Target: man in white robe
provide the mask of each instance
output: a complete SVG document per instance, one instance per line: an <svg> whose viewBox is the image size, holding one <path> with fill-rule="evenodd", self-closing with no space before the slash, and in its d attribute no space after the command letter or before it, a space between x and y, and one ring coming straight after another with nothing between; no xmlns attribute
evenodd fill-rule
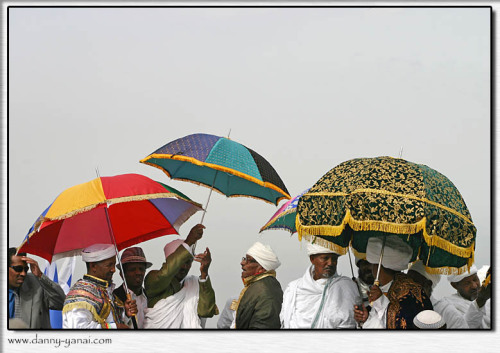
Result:
<svg viewBox="0 0 500 353"><path fill-rule="evenodd" d="M338 275L336 271L339 254L322 246L314 244L308 244L307 249L311 264L302 277L289 283L284 293L282 309L280 315L281 327L288 329L317 328L325 328L347 329L356 327L352 307L362 301L355 282L350 278Z"/></svg>
<svg viewBox="0 0 500 353"><path fill-rule="evenodd" d="M487 329L491 327L491 311L490 307L491 285L486 286L482 286L477 275L477 269L474 264L468 272L458 275L454 275L448 276L448 280L452 286L457 292L449 296L443 298L436 303L434 310L441 314L446 322L449 329Z"/></svg>
<svg viewBox="0 0 500 353"><path fill-rule="evenodd" d="M87 274L73 285L67 295L64 303L63 312L63 328L78 329L128 329L129 318L133 315L137 314L137 306L134 300L129 299L123 303L125 307L120 307L116 301L113 293L114 285L112 282L112 277L115 271L116 259L114 246L109 244L95 244L82 250L82 259L87 263Z"/></svg>

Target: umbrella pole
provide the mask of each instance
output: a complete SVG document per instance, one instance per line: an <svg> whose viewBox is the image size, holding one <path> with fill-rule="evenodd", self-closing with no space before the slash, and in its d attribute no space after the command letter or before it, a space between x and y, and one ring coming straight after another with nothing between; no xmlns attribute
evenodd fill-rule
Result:
<svg viewBox="0 0 500 353"><path fill-rule="evenodd" d="M203 224L204 219L208 206L216 179L218 172L218 170L216 170L216 171L209 194L206 204L204 208L203 214L201 219L200 224ZM196 243L194 243L192 248L193 254L194 252L196 247Z"/></svg>
<svg viewBox="0 0 500 353"><path fill-rule="evenodd" d="M380 270L382 262L385 245L387 237L388 236L384 236L381 252L378 266L376 280L375 278L374 284L377 286L379 286L379 278Z"/></svg>
<svg viewBox="0 0 500 353"><path fill-rule="evenodd" d="M123 266L121 262L121 257L120 257L116 242L112 228L110 222L108 211L108 207L106 204L105 211L106 217L110 236L114 246L117 258L121 268L123 272L124 271ZM125 278L123 278L123 283L128 300L132 298L128 290L128 287ZM135 315L132 316L132 321L134 329L138 329L138 327Z"/></svg>
<svg viewBox="0 0 500 353"><path fill-rule="evenodd" d="M363 296L360 288L357 281L356 277L355 277L353 268L352 264L352 260L350 252L350 251L348 248L349 261L351 269L352 275L352 279L355 283L358 290L359 298L360 296L360 301L355 304L359 307L360 309L363 303ZM357 327L360 328L361 328L361 324L359 323L357 323Z"/></svg>

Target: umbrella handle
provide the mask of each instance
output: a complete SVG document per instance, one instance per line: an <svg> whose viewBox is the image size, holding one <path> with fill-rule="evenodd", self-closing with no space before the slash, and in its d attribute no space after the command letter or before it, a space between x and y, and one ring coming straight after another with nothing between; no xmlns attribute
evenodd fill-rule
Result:
<svg viewBox="0 0 500 353"><path fill-rule="evenodd" d="M138 323L137 325L136 315L134 314L133 313L132 317L131 317L134 329L138 329ZM131 300L132 298L131 299L131 294L127 292L127 299Z"/></svg>

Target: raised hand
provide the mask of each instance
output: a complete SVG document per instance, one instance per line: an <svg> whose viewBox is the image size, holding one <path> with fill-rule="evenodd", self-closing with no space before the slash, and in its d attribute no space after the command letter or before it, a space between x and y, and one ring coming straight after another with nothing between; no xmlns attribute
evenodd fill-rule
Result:
<svg viewBox="0 0 500 353"><path fill-rule="evenodd" d="M194 260L200 263L200 266L201 278L205 280L208 275L208 270L211 263L212 262L211 255L209 248L207 247L205 252L200 254L195 255Z"/></svg>
<svg viewBox="0 0 500 353"><path fill-rule="evenodd" d="M21 260L26 262L30 267L32 273L39 278L42 276L42 271L41 271L37 262L37 261L31 258L26 256L22 256L21 259Z"/></svg>
<svg viewBox="0 0 500 353"><path fill-rule="evenodd" d="M202 238L203 233L203 229L205 229L205 226L201 224L196 224L190 231L185 241L184 241L187 245L191 246L197 242L198 240Z"/></svg>

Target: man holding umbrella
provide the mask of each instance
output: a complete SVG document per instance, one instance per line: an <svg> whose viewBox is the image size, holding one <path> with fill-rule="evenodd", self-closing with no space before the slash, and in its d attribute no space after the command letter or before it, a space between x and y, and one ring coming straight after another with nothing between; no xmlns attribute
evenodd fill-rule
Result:
<svg viewBox="0 0 500 353"><path fill-rule="evenodd" d="M124 322L128 322L130 317L137 314L137 306L135 300L130 299L126 300L123 308L115 299L113 293L114 286L112 283L112 277L115 271L116 259L116 251L114 245L106 244L94 244L82 250L82 259L86 262L87 268L87 274L73 285L67 295L64 303L63 312L63 328L80 329L108 329L112 328L127 329L130 327Z"/></svg>
<svg viewBox="0 0 500 353"><path fill-rule="evenodd" d="M138 308L138 312L136 317L137 323L137 328L143 328L144 322L144 312L147 308L147 299L143 285L146 269L152 266L152 263L147 261L142 248L140 247L130 247L123 252L120 259L121 264L117 265L124 282L121 286L114 290L113 294L123 302L127 301L127 292L134 301L135 299Z"/></svg>
<svg viewBox="0 0 500 353"><path fill-rule="evenodd" d="M354 313L355 319L366 328L413 329L413 319L421 310L433 310L432 305L423 288L405 274L401 272L407 268L412 255L412 248L397 236L386 234L384 240L380 237L373 237L368 240L366 251L367 260L371 263L374 275L379 272L375 279L380 281L372 286L368 296L373 308L369 314L364 306L355 308Z"/></svg>
<svg viewBox="0 0 500 353"><path fill-rule="evenodd" d="M144 328L170 328L174 329L185 328L203 328L205 318L219 314L215 301L215 294L208 274L208 270L211 263L211 255L208 247L204 253L193 256L191 248L202 237L204 226L200 223L193 227L185 240L178 239L170 242L164 247L165 261L160 269L150 271L145 279L145 288L148 299L148 308L145 314ZM193 261L200 262L200 276L187 276Z"/></svg>

